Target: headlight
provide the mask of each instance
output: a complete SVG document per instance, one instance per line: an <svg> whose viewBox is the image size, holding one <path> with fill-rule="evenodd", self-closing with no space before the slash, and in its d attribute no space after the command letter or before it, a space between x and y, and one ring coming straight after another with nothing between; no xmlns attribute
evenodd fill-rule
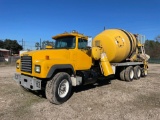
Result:
<svg viewBox="0 0 160 120"><path fill-rule="evenodd" d="M41 72L41 68L40 65L35 65L35 72L40 73Z"/></svg>
<svg viewBox="0 0 160 120"><path fill-rule="evenodd" d="M19 63L16 63L16 68L19 69L20 65L19 67Z"/></svg>

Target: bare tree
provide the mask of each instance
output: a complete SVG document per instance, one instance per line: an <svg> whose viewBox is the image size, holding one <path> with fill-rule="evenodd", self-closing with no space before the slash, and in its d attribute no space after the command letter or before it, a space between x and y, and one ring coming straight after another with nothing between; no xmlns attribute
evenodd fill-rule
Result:
<svg viewBox="0 0 160 120"><path fill-rule="evenodd" d="M39 50L40 48L40 43L38 42L35 43L36 50Z"/></svg>
<svg viewBox="0 0 160 120"><path fill-rule="evenodd" d="M160 35L158 35L155 39L156 41L160 43Z"/></svg>

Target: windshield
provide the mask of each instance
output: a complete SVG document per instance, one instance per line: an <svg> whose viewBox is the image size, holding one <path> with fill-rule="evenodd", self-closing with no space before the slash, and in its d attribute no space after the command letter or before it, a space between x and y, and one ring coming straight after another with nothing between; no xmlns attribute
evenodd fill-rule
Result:
<svg viewBox="0 0 160 120"><path fill-rule="evenodd" d="M74 48L75 48L75 42L76 40L74 36L69 36L67 37L63 37L56 39L55 45L55 49L61 49L65 48L69 49L72 48L70 49Z"/></svg>

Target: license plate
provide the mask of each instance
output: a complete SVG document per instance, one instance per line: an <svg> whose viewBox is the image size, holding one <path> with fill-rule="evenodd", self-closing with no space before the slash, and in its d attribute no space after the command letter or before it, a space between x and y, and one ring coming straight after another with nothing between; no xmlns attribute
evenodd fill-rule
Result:
<svg viewBox="0 0 160 120"><path fill-rule="evenodd" d="M36 81L36 87L41 88L41 81Z"/></svg>

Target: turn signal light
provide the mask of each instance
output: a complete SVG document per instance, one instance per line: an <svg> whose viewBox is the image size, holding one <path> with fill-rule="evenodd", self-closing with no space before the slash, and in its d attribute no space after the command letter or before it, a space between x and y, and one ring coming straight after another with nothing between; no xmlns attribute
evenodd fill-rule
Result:
<svg viewBox="0 0 160 120"><path fill-rule="evenodd" d="M45 56L45 59L48 60L49 60L49 56Z"/></svg>

